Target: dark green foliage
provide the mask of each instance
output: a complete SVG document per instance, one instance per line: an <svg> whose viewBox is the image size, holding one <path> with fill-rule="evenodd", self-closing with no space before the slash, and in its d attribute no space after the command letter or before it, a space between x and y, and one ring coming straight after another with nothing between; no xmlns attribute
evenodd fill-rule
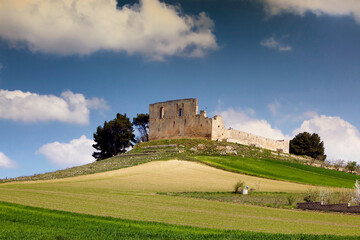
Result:
<svg viewBox="0 0 360 240"><path fill-rule="evenodd" d="M123 115L118 113L115 119L114 119L109 122L105 122L103 127L98 126L96 133L94 133L94 141L97 143L92 146L96 149L101 152L94 152L93 157L97 159L97 161L117 155L117 154L126 152L126 148L133 146L132 142L135 142L132 124L126 114Z"/></svg>
<svg viewBox="0 0 360 240"><path fill-rule="evenodd" d="M356 170L357 166L357 162L353 161L351 163L351 161L347 163L346 168L348 171L353 172Z"/></svg>
<svg viewBox="0 0 360 240"><path fill-rule="evenodd" d="M278 234L215 229L184 226L150 222L126 220L108 217L95 216L31 207L8 203L0 202L0 239L190 239L254 239L283 240L287 239L298 240L311 240L315 239L319 240L326 239L332 240L339 239L344 239L344 236L321 235L293 234ZM358 236L346 236L347 239L357 239Z"/></svg>
<svg viewBox="0 0 360 240"><path fill-rule="evenodd" d="M290 153L298 155L304 155L309 156L315 159L324 161L326 159L326 155L324 155L324 144L321 140L318 134L315 133L311 134L307 132L302 132L304 133L300 133L293 138L290 142Z"/></svg>
<svg viewBox="0 0 360 240"><path fill-rule="evenodd" d="M149 131L149 114L137 114L137 117L134 117L133 120L133 124L137 129L140 132L141 136L140 138L142 142L148 142L149 140L148 129Z"/></svg>

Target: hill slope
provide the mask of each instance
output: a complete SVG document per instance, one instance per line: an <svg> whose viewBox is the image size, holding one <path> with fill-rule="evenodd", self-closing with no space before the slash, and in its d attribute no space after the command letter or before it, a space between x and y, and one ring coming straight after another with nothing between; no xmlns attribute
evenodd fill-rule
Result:
<svg viewBox="0 0 360 240"><path fill-rule="evenodd" d="M360 179L360 176L323 168L304 165L313 160L307 157L301 157L289 154L274 152L264 149L232 143L211 141L196 139L176 139L172 140L165 140L155 141L137 144L131 152L111 158L85 165L49 173L12 179L0 180L0 182L32 180L40 180L53 179L76 176L101 172L124 168L152 161L159 160L177 159L193 161L198 161L224 170L251 175L259 177L322 186L340 187L353 188L356 179Z"/></svg>
<svg viewBox="0 0 360 240"><path fill-rule="evenodd" d="M234 229L261 232L323 234L346 235L360 235L360 216L345 215L326 213L306 212L294 210L278 209L247 205L170 196L155 194L159 191L229 191L237 180L244 178L250 179L255 177L228 172L193 162L173 160L170 161L155 161L132 167L89 175L44 181L20 182L15 182L0 184L0 201L4 201L52 209L135 220L150 221L192 226L223 229ZM269 183L268 187L288 186L283 187L282 191L292 190L297 187L301 188L306 186L289 182L260 179ZM264 182L261 187L266 187Z"/></svg>

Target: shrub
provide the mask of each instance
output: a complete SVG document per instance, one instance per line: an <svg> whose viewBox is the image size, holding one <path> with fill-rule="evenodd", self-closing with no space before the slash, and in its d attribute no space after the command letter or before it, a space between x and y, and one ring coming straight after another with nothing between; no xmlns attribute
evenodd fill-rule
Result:
<svg viewBox="0 0 360 240"><path fill-rule="evenodd" d="M244 181L239 180L234 186L234 193L238 193L242 191L244 189L245 185Z"/></svg>
<svg viewBox="0 0 360 240"><path fill-rule="evenodd" d="M349 163L348 161L345 168L351 173L355 171L357 166L357 162L353 161L349 161Z"/></svg>
<svg viewBox="0 0 360 240"><path fill-rule="evenodd" d="M291 195L287 195L287 197L288 205L291 206L294 204L296 198L295 197L293 194L289 194Z"/></svg>
<svg viewBox="0 0 360 240"><path fill-rule="evenodd" d="M315 189L310 189L305 192L305 194L304 201L307 202L314 202L319 200L320 198L320 194L319 190Z"/></svg>
<svg viewBox="0 0 360 240"><path fill-rule="evenodd" d="M347 203L351 202L352 198L352 191L348 189L344 189L343 187L339 193L339 201L337 202L342 203Z"/></svg>

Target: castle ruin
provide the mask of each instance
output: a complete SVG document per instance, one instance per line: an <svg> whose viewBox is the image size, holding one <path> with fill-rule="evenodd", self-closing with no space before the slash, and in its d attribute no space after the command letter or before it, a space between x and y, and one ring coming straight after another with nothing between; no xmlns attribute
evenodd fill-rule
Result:
<svg viewBox="0 0 360 240"><path fill-rule="evenodd" d="M251 146L255 146L279 152L289 153L289 141L283 140L274 140L258 136L248 133L232 129L226 129L223 120L221 116L215 116L212 118L208 118L206 112L202 110L198 114L198 99L192 98L187 99L173 100L151 104L149 106L149 140L186 138L199 138L212 140L232 142Z"/></svg>

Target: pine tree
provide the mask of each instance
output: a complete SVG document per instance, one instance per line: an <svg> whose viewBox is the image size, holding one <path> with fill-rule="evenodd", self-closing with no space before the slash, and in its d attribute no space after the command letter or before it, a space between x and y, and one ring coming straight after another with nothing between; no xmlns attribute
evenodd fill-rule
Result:
<svg viewBox="0 0 360 240"><path fill-rule="evenodd" d="M94 141L96 142L93 146L95 149L101 152L94 152L92 156L97 159L97 161L117 155L117 154L126 152L126 148L133 146L132 142L135 142L132 124L126 114L123 115L118 113L115 119L114 119L109 122L105 121L103 127L98 126L96 133L94 133Z"/></svg>
<svg viewBox="0 0 360 240"><path fill-rule="evenodd" d="M134 117L133 120L133 125L137 128L141 135L141 141L145 142L149 141L148 128L149 130L149 114L137 114L137 117Z"/></svg>
<svg viewBox="0 0 360 240"><path fill-rule="evenodd" d="M304 133L300 133L293 138L290 142L290 153L298 155L304 155L312 157L312 158L324 161L326 159L326 155L324 155L324 144L321 140L319 135L315 133L311 134L307 132L302 132Z"/></svg>

